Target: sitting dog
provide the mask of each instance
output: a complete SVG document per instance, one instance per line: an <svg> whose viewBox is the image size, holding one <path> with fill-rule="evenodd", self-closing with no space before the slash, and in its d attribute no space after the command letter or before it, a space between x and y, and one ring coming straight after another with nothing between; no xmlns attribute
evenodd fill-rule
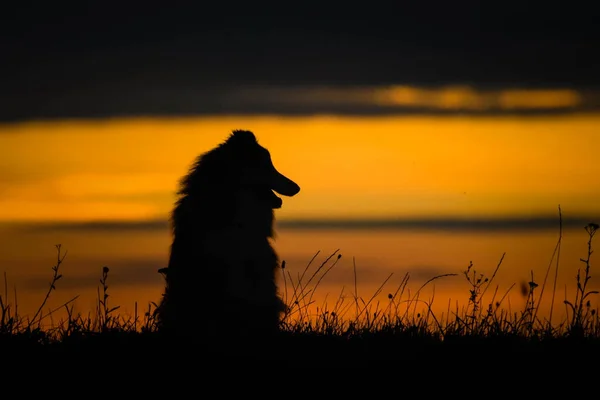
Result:
<svg viewBox="0 0 600 400"><path fill-rule="evenodd" d="M280 262L271 242L274 237L274 210L282 207L282 200L274 192L287 196L294 196L301 190L297 184L277 171L272 162L269 151L260 145L251 131L235 130L222 144L198 157L187 174L181 180L176 203L171 216L172 240L168 267L160 271L165 273L166 285L162 300L157 310L159 329L180 334L203 334L211 336L248 335L262 335L276 333L285 307L278 293L275 275Z"/></svg>

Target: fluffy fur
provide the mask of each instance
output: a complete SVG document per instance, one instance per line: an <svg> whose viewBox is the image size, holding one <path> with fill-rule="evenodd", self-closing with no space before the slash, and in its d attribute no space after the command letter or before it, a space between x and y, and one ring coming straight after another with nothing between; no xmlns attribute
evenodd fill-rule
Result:
<svg viewBox="0 0 600 400"><path fill-rule="evenodd" d="M187 175L181 180L176 203L171 215L172 237L169 264L165 273L166 285L162 301L158 309L159 326L165 331L183 333L191 329L198 333L213 335L268 333L277 331L284 306L277 292L275 273L279 265L278 257L272 246L274 210L281 207L282 201L273 191L289 196L295 195L300 189L298 185L279 173L273 165L268 150L261 146L251 131L235 130L222 144L198 157Z"/></svg>

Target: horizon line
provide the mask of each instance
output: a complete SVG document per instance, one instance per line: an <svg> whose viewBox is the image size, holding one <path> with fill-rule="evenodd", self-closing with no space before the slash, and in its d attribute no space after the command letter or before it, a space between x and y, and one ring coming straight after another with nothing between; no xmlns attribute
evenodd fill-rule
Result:
<svg viewBox="0 0 600 400"><path fill-rule="evenodd" d="M537 216L479 217L430 217L408 218L397 217L377 218L288 218L274 221L276 228L283 230L358 230L379 229L390 230L433 230L456 231L524 231L558 229L561 227L566 229L583 228L591 223L600 223L600 215L588 217L581 216L565 217L541 215ZM10 226L26 230L43 231L55 230L104 231L147 231L170 230L170 223L168 219L154 218L134 221L120 220L50 221L0 221L0 226Z"/></svg>

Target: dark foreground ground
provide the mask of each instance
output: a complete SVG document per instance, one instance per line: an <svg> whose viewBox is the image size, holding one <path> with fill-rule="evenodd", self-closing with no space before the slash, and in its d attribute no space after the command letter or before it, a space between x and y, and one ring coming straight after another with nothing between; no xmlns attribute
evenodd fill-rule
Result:
<svg viewBox="0 0 600 400"><path fill-rule="evenodd" d="M408 338L384 337L345 338L310 334L287 334L268 340L251 339L240 341L200 341L189 338L168 339L155 333L104 333L83 338L72 337L60 343L38 344L16 336L0 339L0 382L13 388L12 394L18 389L26 393L39 390L43 395L64 393L82 397L119 397L184 399L191 398L225 399L245 397L294 398L304 397L363 398L367 397L432 398L460 397L493 399L502 398L583 398L595 393L600 369L600 339L550 339L546 341L529 341L517 338L484 338L464 337L448 338L444 341L415 337Z"/></svg>
<svg viewBox="0 0 600 400"><path fill-rule="evenodd" d="M284 333L270 339L260 338L199 340L193 337L167 337L155 332L142 333L106 332L79 337L73 336L56 343L42 343L24 335L0 335L0 353L5 361L24 359L44 359L48 364L70 361L79 365L108 361L114 364L125 363L134 363L138 360L151 359L165 361L188 360L197 366L208 365L218 367L253 365L269 365L283 368L337 369L373 367L400 368L412 367L442 369L465 363L472 363L474 367L490 363L511 365L528 364L543 368L553 365L580 365L591 363L597 368L600 364L600 338L569 338L527 339L515 337L474 337L470 336L448 337L444 340L424 337L403 337L379 335L348 338L316 334Z"/></svg>

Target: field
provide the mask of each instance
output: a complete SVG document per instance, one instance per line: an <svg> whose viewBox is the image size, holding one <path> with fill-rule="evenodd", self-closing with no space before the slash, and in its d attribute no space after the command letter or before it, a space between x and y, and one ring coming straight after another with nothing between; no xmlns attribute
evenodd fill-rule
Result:
<svg viewBox="0 0 600 400"><path fill-rule="evenodd" d="M356 286L352 295L340 297L324 307L316 307L312 298L324 276L334 267L341 256L335 252L319 265L309 262L301 275L293 277L282 264L283 291L288 310L282 321L279 336L266 338L240 338L233 335L210 339L205 338L198 322L202 317L202 307L198 307L198 315L189 316L189 334L182 338L170 338L156 328L154 307L128 318L119 315L119 306L110 304L110 269L105 267L101 275L96 309L88 315L74 314L70 301L60 307L68 317L54 322L51 315L59 310L43 311L47 301L60 284L62 263L65 255L58 244L56 261L46 297L34 315L20 316L17 305L11 302L6 281L0 300L0 354L19 356L30 354L56 359L77 357L81 359L131 359L138 356L174 356L184 354L193 355L212 364L268 360L276 365L295 367L361 367L383 362L392 366L420 365L436 368L464 361L480 364L486 361L533 364L537 368L558 363L579 363L600 356L600 321L598 317L597 292L587 288L592 276L593 239L600 227L592 222L584 227L588 235L587 254L583 257L575 280L576 296L562 301L568 312L564 320L551 323L552 317L537 315L543 296L555 296L556 289L552 284L552 275L557 272L550 266L543 282L528 282L526 307L518 312L508 313L503 303L506 294L493 291L494 279L501 269L502 259L491 276L480 274L470 264L462 274L469 284L468 305L460 310L449 310L442 318L431 312L426 301L419 299L419 291L407 295L406 287L407 277L395 292L388 295L389 303L382 305L372 301L378 293L369 298L358 297ZM555 253L557 270L561 244L559 238ZM445 276L438 276L425 283L423 287Z"/></svg>

